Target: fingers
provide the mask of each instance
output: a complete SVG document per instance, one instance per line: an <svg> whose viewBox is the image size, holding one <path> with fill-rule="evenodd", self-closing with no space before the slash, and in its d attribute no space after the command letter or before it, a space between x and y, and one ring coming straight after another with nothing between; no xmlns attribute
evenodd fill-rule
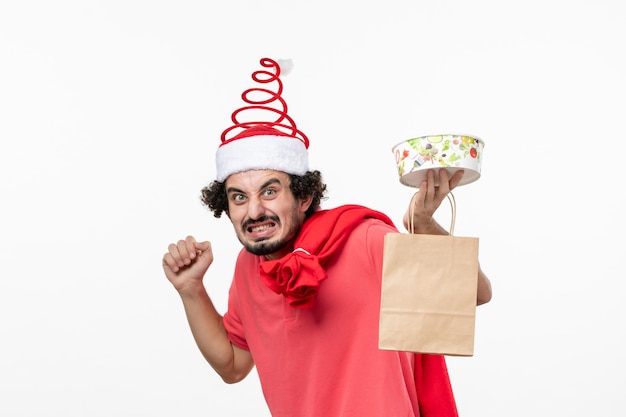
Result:
<svg viewBox="0 0 626 417"><path fill-rule="evenodd" d="M443 168L439 170L438 175L439 179L438 184L437 191L444 196L454 189L460 182L464 174L464 170L459 170L454 173L451 178L447 170Z"/></svg>
<svg viewBox="0 0 626 417"><path fill-rule="evenodd" d="M177 266L177 262L172 256L170 252L167 252L163 257L163 267L171 270L175 272L179 271L179 267Z"/></svg>
<svg viewBox="0 0 626 417"><path fill-rule="evenodd" d="M430 233L431 231L439 233L439 227L433 219L433 215L447 195L459 184L464 174L464 170L458 170L451 176L445 168L442 168L437 172L431 169L426 172L426 179L422 181L419 190L411 201L413 205L409 204L409 207L403 217L403 224L406 229L410 231L410 213L413 212L412 224L414 225L415 233ZM438 184L435 180L435 174L438 174Z"/></svg>
<svg viewBox="0 0 626 417"><path fill-rule="evenodd" d="M417 213L421 206L427 214L432 215L443 201L448 193L458 186L464 174L464 170L458 170L451 176L445 168L441 168L438 172L438 181L435 181L435 170L428 170L426 174L426 179L421 184L419 192L415 201L415 209Z"/></svg>
<svg viewBox="0 0 626 417"><path fill-rule="evenodd" d="M168 252L163 257L163 267L167 266L174 272L178 272L180 269L190 265L197 256L210 249L210 242L207 241L203 242L197 242L193 236L187 236L184 240L180 240L176 243L171 243L168 247Z"/></svg>
<svg viewBox="0 0 626 417"><path fill-rule="evenodd" d="M431 196L431 198L434 197L438 189L434 176L435 175L434 170L429 170L427 173L427 195ZM447 174L447 171L443 170L439 171L443 171ZM441 177L440 180L441 182ZM441 176L441 172L440 173Z"/></svg>
<svg viewBox="0 0 626 417"><path fill-rule="evenodd" d="M458 170L451 177L445 168L441 168L438 172L438 181L435 181L435 174L434 170L427 170L427 179L423 181L420 188L426 190L426 194L433 199L441 198L442 199L451 191L458 186L464 174L464 170Z"/></svg>
<svg viewBox="0 0 626 417"><path fill-rule="evenodd" d="M196 255L196 251L195 244L196 240L192 236L188 236L183 240L179 240L176 246L179 254L184 265L189 265Z"/></svg>
<svg viewBox="0 0 626 417"><path fill-rule="evenodd" d="M448 180L447 181L448 174L446 170L441 170L445 172L446 182L448 186L448 192L453 190L460 182L464 174L464 170L460 170L455 172L452 177ZM441 172L440 175L440 185L441 183L441 176Z"/></svg>
<svg viewBox="0 0 626 417"><path fill-rule="evenodd" d="M434 201L436 201L442 190L440 186L442 182L447 180L447 171L443 168L439 174L439 185L436 185L435 176L434 170L428 170L426 174L426 179L422 182L418 196L416 199L416 204L424 205L428 207L432 206Z"/></svg>

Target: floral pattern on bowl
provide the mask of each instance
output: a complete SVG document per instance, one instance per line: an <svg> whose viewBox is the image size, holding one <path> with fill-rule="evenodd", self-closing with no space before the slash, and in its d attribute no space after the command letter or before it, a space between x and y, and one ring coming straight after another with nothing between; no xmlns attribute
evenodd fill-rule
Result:
<svg viewBox="0 0 626 417"><path fill-rule="evenodd" d="M436 169L445 168L451 175L458 170L464 170L465 173L459 185L463 185L477 180L480 176L482 151L485 143L475 136L450 134L438 134L418 137L406 140L393 147L399 176L400 182L406 185L418 188L426 177L426 172L431 169ZM438 185L437 174L435 180Z"/></svg>

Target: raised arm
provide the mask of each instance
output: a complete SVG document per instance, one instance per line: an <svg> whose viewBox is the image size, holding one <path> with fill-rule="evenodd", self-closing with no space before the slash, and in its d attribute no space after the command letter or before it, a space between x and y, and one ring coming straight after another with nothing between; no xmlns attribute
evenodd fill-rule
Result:
<svg viewBox="0 0 626 417"><path fill-rule="evenodd" d="M439 170L439 185L435 187L434 173L430 169L427 174L427 180L423 181L414 201L413 216L414 233L440 235L446 235L449 233L434 220L433 215L447 195L451 191L457 186L463 175L463 171L457 171L451 178L445 169ZM485 304L491 300L492 296L492 290L490 281L479 265L478 271L477 294L477 305ZM406 212L403 219L404 227L409 231L409 215L411 207L409 207Z"/></svg>
<svg viewBox="0 0 626 417"><path fill-rule="evenodd" d="M252 357L248 351L240 349L231 344L227 336L222 317L215 308L203 284L203 278L213 260L213 255L210 242L197 242L191 235L184 240L168 245L168 252L163 255L163 268L166 276L178 292L183 303L189 325L196 343L203 356L227 384L238 382L248 375L254 365Z"/></svg>

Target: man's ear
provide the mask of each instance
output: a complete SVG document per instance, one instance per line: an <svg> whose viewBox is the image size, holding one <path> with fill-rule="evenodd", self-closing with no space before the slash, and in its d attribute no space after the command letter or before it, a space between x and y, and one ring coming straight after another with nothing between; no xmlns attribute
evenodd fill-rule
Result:
<svg viewBox="0 0 626 417"><path fill-rule="evenodd" d="M304 198L305 199L300 200L299 207L301 212L305 213L309 208L312 203L313 199L313 196L310 195Z"/></svg>

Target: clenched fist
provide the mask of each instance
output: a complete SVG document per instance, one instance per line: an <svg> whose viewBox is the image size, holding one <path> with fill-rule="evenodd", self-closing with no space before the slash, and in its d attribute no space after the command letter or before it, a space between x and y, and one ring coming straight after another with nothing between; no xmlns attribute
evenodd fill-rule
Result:
<svg viewBox="0 0 626 417"><path fill-rule="evenodd" d="M169 245L168 250L163 257L163 268L167 278L179 292L201 283L206 271L213 261L213 256L210 241L197 242L193 236L187 236L185 239Z"/></svg>

